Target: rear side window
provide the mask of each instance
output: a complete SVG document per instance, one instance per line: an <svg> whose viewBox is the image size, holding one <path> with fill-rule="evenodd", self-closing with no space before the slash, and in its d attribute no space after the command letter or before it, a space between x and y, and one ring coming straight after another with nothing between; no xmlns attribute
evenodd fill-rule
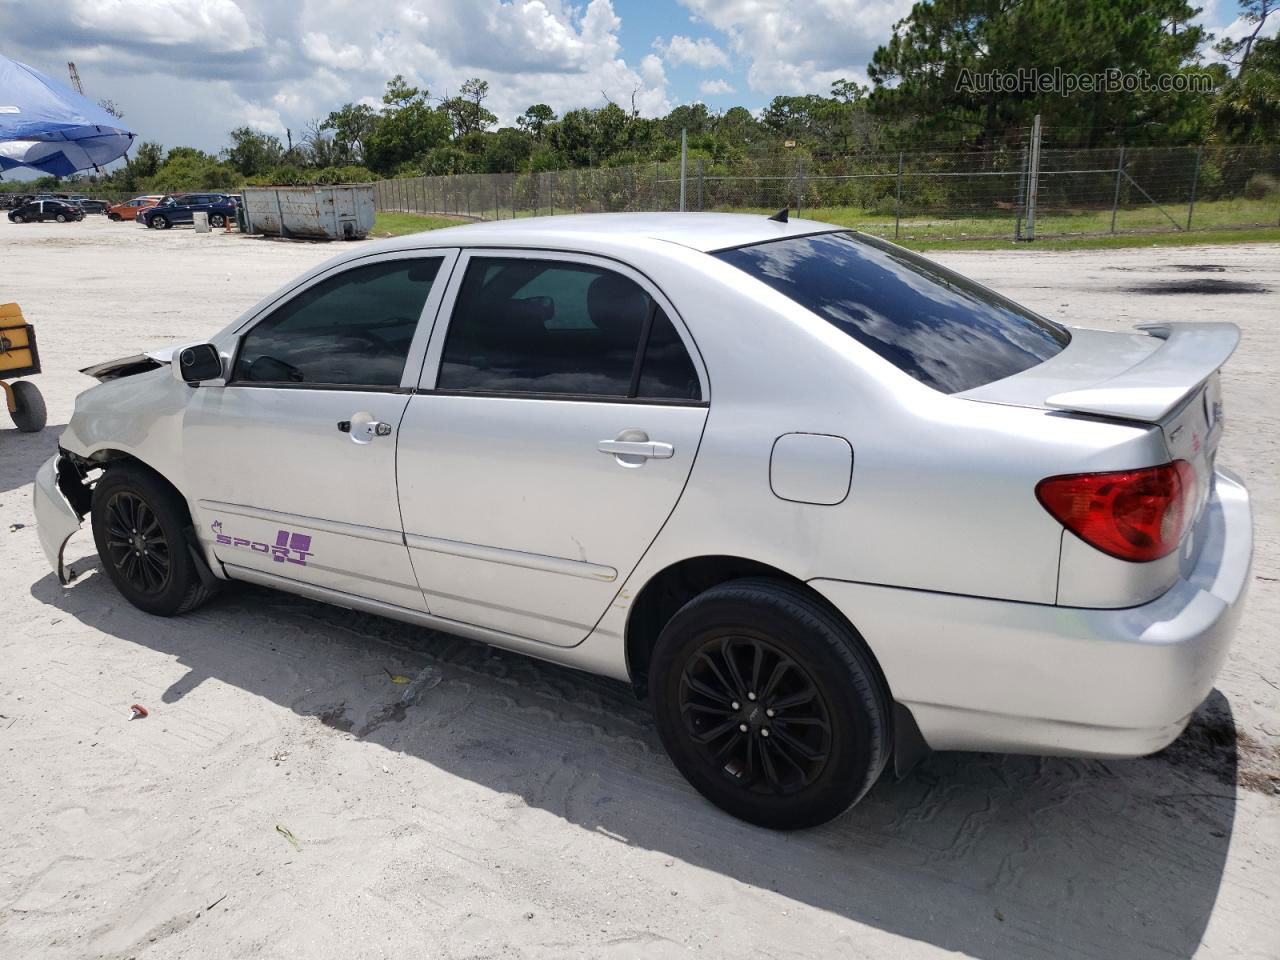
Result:
<svg viewBox="0 0 1280 960"><path fill-rule="evenodd" d="M1068 331L978 284L913 253L864 235L832 233L775 241L722 251L714 255L740 268L820 316L914 378L944 393L962 392L1021 372L1059 353L1071 339Z"/></svg>
<svg viewBox="0 0 1280 960"><path fill-rule="evenodd" d="M436 389L447 391L685 401L701 399L696 369L669 318L637 283L618 273L588 265L535 259L472 258L457 297L443 353Z"/></svg>
<svg viewBox="0 0 1280 960"><path fill-rule="evenodd" d="M440 265L440 258L390 260L350 269L311 286L275 310L244 335L231 380L252 383L366 387L394 387L400 384L406 358L421 314Z"/></svg>

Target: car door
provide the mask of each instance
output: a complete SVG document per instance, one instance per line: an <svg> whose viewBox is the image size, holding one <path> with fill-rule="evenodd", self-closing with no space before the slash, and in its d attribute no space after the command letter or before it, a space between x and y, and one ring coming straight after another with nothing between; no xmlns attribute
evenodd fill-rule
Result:
<svg viewBox="0 0 1280 960"><path fill-rule="evenodd" d="M402 518L414 568L432 614L551 644L573 646L589 633L675 507L693 464L708 410L708 383L694 346L671 306L646 278L612 261L585 256L508 250L465 252L455 270L428 353L420 391L410 400L400 434L397 467Z"/></svg>
<svg viewBox="0 0 1280 960"><path fill-rule="evenodd" d="M193 211L200 208L197 205L198 198L190 196L184 196L178 200L176 205L169 210L171 222L176 223L189 223L193 221Z"/></svg>
<svg viewBox="0 0 1280 960"><path fill-rule="evenodd" d="M233 576L283 578L416 610L426 607L404 544L396 492L395 449L403 412L419 376L429 331L456 253L451 250L387 254L344 263L308 282L258 317L226 347L229 376L223 386L200 385L185 412L183 439L189 494L196 502L199 533Z"/></svg>

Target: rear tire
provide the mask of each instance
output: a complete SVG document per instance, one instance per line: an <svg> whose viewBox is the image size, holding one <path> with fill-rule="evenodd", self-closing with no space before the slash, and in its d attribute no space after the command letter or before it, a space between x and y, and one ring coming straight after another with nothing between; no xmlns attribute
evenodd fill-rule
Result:
<svg viewBox="0 0 1280 960"><path fill-rule="evenodd" d="M61 223L67 222L67 218L66 215L60 213L55 216L56 222Z"/></svg>
<svg viewBox="0 0 1280 960"><path fill-rule="evenodd" d="M22 432L37 432L43 429L47 422L47 409L41 393L35 385L24 381L20 381L12 384L16 409L11 413L11 417L18 430Z"/></svg>
<svg viewBox="0 0 1280 960"><path fill-rule="evenodd" d="M721 584L690 600L665 626L655 646L649 678L654 712L660 737L677 768L707 799L736 817L761 826L785 830L812 827L832 819L860 800L877 780L889 758L891 739L890 699L871 656L855 632L818 599L786 581L751 578Z"/></svg>
<svg viewBox="0 0 1280 960"><path fill-rule="evenodd" d="M214 214L209 217L209 223L212 228L221 228L225 226L226 218L220 214Z"/></svg>
<svg viewBox="0 0 1280 960"><path fill-rule="evenodd" d="M25 222L25 218L21 215L16 214L10 218L12 222L21 224Z"/></svg>
<svg viewBox="0 0 1280 960"><path fill-rule="evenodd" d="M119 214L113 212L108 214L108 219L112 222L120 222L122 218Z"/></svg>
<svg viewBox="0 0 1280 960"><path fill-rule="evenodd" d="M216 592L203 584L188 546L188 531L192 523L185 503L176 491L150 470L130 464L110 467L94 487L91 512L94 540L106 573L121 594L138 609L161 617L189 612L205 602Z"/></svg>

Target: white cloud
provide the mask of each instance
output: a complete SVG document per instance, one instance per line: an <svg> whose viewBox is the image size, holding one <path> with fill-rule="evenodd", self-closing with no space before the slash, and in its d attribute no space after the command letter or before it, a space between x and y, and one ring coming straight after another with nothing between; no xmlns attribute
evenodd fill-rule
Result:
<svg viewBox="0 0 1280 960"><path fill-rule="evenodd" d="M710 96L730 94L735 92L735 88L726 80L717 78L718 79L706 80L699 84L699 92L706 96Z"/></svg>
<svg viewBox="0 0 1280 960"><path fill-rule="evenodd" d="M69 14L77 26L91 31L114 32L124 25L135 35L156 43L171 45L205 43L213 49L235 51L256 46L251 27L242 9L230 0L74 0L69 5Z"/></svg>
<svg viewBox="0 0 1280 960"><path fill-rule="evenodd" d="M716 68L730 69L731 65L728 55L713 40L704 37L694 40L682 35L674 35L664 45L660 40L655 42L655 46L664 51L667 61L674 65L690 65L704 70Z"/></svg>
<svg viewBox="0 0 1280 960"><path fill-rule="evenodd" d="M646 84L652 87L666 87L666 79L663 61L659 56L650 53L642 59L640 65L640 74Z"/></svg>
<svg viewBox="0 0 1280 960"><path fill-rule="evenodd" d="M746 78L752 90L770 95L797 93L826 93L834 79L846 78L866 82L865 68L874 50L889 39L893 24L909 14L913 0L807 0L802 4L789 0L677 0L702 21L725 34L732 50L749 61Z"/></svg>

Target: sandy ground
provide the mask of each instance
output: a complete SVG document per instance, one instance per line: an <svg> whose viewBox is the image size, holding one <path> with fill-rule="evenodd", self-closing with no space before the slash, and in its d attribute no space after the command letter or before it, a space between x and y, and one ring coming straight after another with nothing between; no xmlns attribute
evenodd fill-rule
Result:
<svg viewBox="0 0 1280 960"><path fill-rule="evenodd" d="M685 785L662 753L645 708L622 686L387 621L253 588L233 588L194 615L163 622L124 603L99 571L86 533L71 542L79 580L64 590L47 569L34 529L30 482L90 381L74 371L89 363L212 332L272 288L338 249L178 230L162 234L93 219L77 225L0 225L0 300L18 300L39 329L51 426L38 436L0 429L0 957L109 958L602 957L657 956L810 957L1149 958L1280 957L1280 652L1280 473L1277 469L1280 358L1280 247L1247 246L1046 254L1025 251L938 256L1055 318L1105 327L1156 319L1231 319L1245 330L1244 344L1226 372L1227 435L1221 457L1247 476L1256 498L1258 543L1251 598L1231 660L1189 732L1165 754L1126 763L940 753L900 783L882 782L856 811L821 829L789 836L755 829L722 816ZM407 709L388 673L430 678ZM150 718L129 722L131 703L148 706Z"/></svg>

